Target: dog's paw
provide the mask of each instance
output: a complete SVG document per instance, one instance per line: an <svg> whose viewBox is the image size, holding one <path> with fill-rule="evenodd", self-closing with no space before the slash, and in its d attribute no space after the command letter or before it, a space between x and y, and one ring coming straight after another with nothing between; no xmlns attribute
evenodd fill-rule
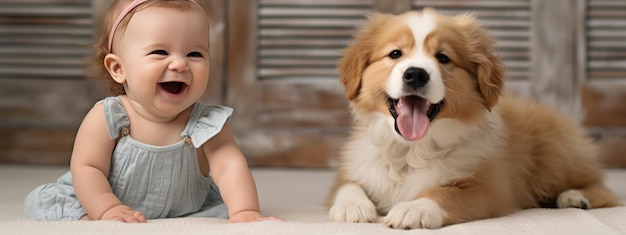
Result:
<svg viewBox="0 0 626 235"><path fill-rule="evenodd" d="M387 215L382 220L383 224L389 227L399 229L405 229L424 228L433 229L443 226L444 212L437 203L429 199L423 198L417 200L399 203L392 208Z"/></svg>
<svg viewBox="0 0 626 235"><path fill-rule="evenodd" d="M558 196L557 200L557 204L558 208L573 208L586 209L590 209L590 204L588 200L580 191L576 190L568 190L563 192Z"/></svg>
<svg viewBox="0 0 626 235"><path fill-rule="evenodd" d="M341 203L337 202L330 208L329 213L329 217L330 221L337 222L353 222L360 223L375 222L378 215L376 211L375 205L369 200L355 200L357 201L345 202Z"/></svg>

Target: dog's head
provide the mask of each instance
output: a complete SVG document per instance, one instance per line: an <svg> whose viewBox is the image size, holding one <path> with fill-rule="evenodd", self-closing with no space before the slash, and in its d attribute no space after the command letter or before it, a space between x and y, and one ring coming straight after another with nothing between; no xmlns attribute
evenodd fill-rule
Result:
<svg viewBox="0 0 626 235"><path fill-rule="evenodd" d="M504 88L504 70L500 60L492 51L493 40L471 14L448 16L439 13L432 9L426 9L420 12L410 12L399 15L390 15L377 13L370 16L368 23L362 26L353 43L346 48L343 57L338 64L340 78L355 115L383 114L386 121L393 126L398 135L409 141L419 140L425 136L431 123L439 119L452 118L466 122L470 122L491 110L498 101Z"/></svg>

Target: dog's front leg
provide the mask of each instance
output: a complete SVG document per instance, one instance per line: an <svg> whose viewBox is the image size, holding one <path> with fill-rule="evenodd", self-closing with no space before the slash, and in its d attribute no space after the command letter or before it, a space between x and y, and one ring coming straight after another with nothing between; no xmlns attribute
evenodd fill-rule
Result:
<svg viewBox="0 0 626 235"><path fill-rule="evenodd" d="M419 199L399 203L392 207L385 217L382 220L383 224L389 227L399 229L427 228L431 229L443 226L444 222L445 213L438 204L437 202L428 198L417 198Z"/></svg>
<svg viewBox="0 0 626 235"><path fill-rule="evenodd" d="M329 217L330 221L339 222L374 222L377 218L377 214L375 206L371 200L368 197L364 190L358 185L354 183L348 183L339 187L335 195L333 204L329 211Z"/></svg>
<svg viewBox="0 0 626 235"><path fill-rule="evenodd" d="M459 180L451 184L433 188L424 191L417 195L414 200L399 203L394 206L381 221L386 225L393 228L403 229L424 228L437 228L447 225L465 222L497 216L505 215L513 211L514 207L511 201L511 195L508 190L503 190L500 188L489 187L471 180Z"/></svg>

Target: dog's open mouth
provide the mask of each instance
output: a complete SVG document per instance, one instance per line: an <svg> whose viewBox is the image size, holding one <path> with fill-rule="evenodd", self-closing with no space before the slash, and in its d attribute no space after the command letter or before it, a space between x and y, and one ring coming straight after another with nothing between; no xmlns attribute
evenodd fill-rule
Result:
<svg viewBox="0 0 626 235"><path fill-rule="evenodd" d="M162 82L164 83L159 83L159 86L164 90L169 93L177 95L184 91L187 87L188 85L183 82Z"/></svg>
<svg viewBox="0 0 626 235"><path fill-rule="evenodd" d="M418 140L424 137L432 120L434 119L439 112L444 101L432 105L427 99L414 95L409 96L404 96L399 99L388 98L387 102L389 110L395 120L395 129L402 137L408 140Z"/></svg>

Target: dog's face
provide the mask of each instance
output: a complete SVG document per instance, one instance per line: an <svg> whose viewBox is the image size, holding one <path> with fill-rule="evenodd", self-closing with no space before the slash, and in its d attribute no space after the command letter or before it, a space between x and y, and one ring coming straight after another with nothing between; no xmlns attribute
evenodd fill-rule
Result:
<svg viewBox="0 0 626 235"><path fill-rule="evenodd" d="M482 116L493 108L502 92L503 88L504 71L499 58L492 53L492 40L478 24L471 15L446 16L429 9L419 12L411 12L396 16L391 15L375 14L370 17L368 24L364 25L352 44L345 50L344 56L339 63L340 78L356 118L377 116L374 120L387 123L403 140L414 141L424 138L432 122L440 119L451 118L466 122L471 122Z"/></svg>

